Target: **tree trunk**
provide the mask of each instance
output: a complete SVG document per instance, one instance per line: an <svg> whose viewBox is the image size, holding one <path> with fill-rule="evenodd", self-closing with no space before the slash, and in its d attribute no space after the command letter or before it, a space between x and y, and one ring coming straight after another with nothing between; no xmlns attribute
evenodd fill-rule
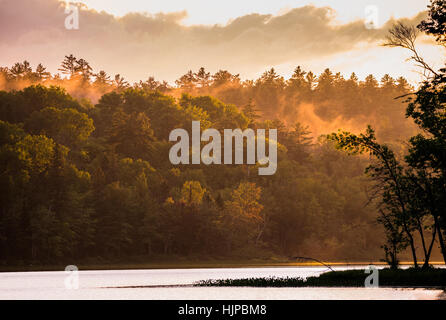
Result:
<svg viewBox="0 0 446 320"><path fill-rule="evenodd" d="M409 239L409 241L413 258L413 260L415 268L418 268L418 264L417 260L416 249L414 244L414 240L412 235L409 231L407 227L407 225L405 222L403 223L404 229Z"/></svg>
<svg viewBox="0 0 446 320"><path fill-rule="evenodd" d="M423 265L422 269L427 269L429 266L429 262L433 246L433 243L434 245L437 229L434 225L434 230L432 235L432 239L427 253L425 257L425 261Z"/></svg>
<svg viewBox="0 0 446 320"><path fill-rule="evenodd" d="M446 264L446 249L442 233L441 227L440 227L437 215L434 214L435 227L437 228L438 237L440 245L440 246L445 264Z"/></svg>

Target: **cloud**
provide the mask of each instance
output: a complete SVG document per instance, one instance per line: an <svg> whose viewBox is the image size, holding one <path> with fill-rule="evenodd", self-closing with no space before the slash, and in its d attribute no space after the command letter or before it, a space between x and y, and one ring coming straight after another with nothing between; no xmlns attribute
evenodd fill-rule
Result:
<svg viewBox="0 0 446 320"><path fill-rule="evenodd" d="M180 22L188 16L186 11L164 14L131 13L121 17L116 17L105 12L99 12L83 7L80 12L79 30L66 30L64 26L65 17L64 4L56 0L0 0L0 61L4 64L26 59L34 63L43 62L52 72L56 71L64 55L72 53L89 61L95 70L103 69L110 73L120 73L133 81L146 78L151 75L172 81L187 70L203 66L212 71L224 68L249 76L254 71L296 60L318 57L322 58L354 49L360 43L375 43L383 38L392 22L387 22L383 28L374 30L365 29L363 21L359 20L344 24L335 24L335 12L327 7L306 6L289 10L280 15L260 14L251 14L239 17L224 25L203 25L185 26ZM408 21L414 24L418 22L424 17L425 13L421 13Z"/></svg>

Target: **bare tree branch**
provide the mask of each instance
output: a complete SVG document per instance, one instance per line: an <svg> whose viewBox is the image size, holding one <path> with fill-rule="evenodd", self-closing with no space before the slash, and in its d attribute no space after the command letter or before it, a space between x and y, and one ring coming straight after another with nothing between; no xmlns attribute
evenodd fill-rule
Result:
<svg viewBox="0 0 446 320"><path fill-rule="evenodd" d="M382 45L392 47L399 47L407 49L411 51L413 55L408 59L414 61L416 66L423 69L423 76L428 79L432 78L432 74L438 76L437 72L427 63L424 60L419 54L416 49L415 42L419 32L414 26L409 26L405 25L401 22L397 22L389 31L389 35L386 36L386 42Z"/></svg>

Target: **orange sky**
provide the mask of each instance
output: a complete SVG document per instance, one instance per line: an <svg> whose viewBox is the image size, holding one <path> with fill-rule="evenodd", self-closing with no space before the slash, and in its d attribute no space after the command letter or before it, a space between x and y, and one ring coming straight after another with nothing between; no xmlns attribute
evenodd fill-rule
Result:
<svg viewBox="0 0 446 320"><path fill-rule="evenodd" d="M304 68L320 74L327 66L335 72L339 71L347 77L353 71L362 79L371 72L378 78L387 73L395 77L403 75L413 83L421 80L414 67L404 61L409 55L403 50L379 47L393 18L407 18L409 23L416 24L423 16L419 13L425 9L429 1L422 0L410 1L395 0L355 1L301 1L279 0L274 1L232 0L222 2L203 0L138 1L134 0L82 0L88 7L80 11L79 30L65 30L64 25L65 13L58 0L0 0L0 65L8 65L27 58L34 65L41 62L55 73L64 55L72 53L89 61L96 71L103 69L111 74L119 73L132 82L152 76L172 82L190 69L195 70L202 66L212 72L223 69L240 74L243 79L255 78L268 68L274 67L287 78L298 64ZM441 49L425 43L420 43L420 49L428 61L439 67L444 55ZM378 8L378 29L370 30L364 27L365 7L372 4Z"/></svg>
<svg viewBox="0 0 446 320"><path fill-rule="evenodd" d="M381 22L383 23L392 17L396 18L409 17L414 15L423 10L425 10L429 2L428 0L322 0L314 0L310 1L302 0L298 1L294 0L245 0L241 1L237 0L216 1L204 0L165 0L161 1L121 0L80 0L91 8L98 10L103 10L116 15L123 15L130 12L141 12L145 11L150 13L187 11L188 17L183 20L184 24L223 24L229 22L227 21L250 13L273 14L280 14L292 8L301 7L307 5L314 5L319 7L328 6L332 8L336 11L338 21L347 22L363 18L365 6L374 5L378 7Z"/></svg>

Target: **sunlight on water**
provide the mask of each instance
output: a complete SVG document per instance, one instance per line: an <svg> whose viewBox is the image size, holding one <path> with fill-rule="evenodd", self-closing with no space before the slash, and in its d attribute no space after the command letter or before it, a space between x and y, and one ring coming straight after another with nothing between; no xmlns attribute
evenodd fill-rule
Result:
<svg viewBox="0 0 446 320"><path fill-rule="evenodd" d="M193 299L319 299L439 299L445 296L442 290L437 289L409 288L268 288L191 287L193 283L200 280L214 279L258 277L303 277L314 276L328 270L322 267L276 267L266 268L176 269L140 270L117 270L79 271L79 290L70 290L65 288L65 281L67 276L66 272L26 272L0 273L0 299ZM363 268L365 266L346 267L335 267L335 270Z"/></svg>

